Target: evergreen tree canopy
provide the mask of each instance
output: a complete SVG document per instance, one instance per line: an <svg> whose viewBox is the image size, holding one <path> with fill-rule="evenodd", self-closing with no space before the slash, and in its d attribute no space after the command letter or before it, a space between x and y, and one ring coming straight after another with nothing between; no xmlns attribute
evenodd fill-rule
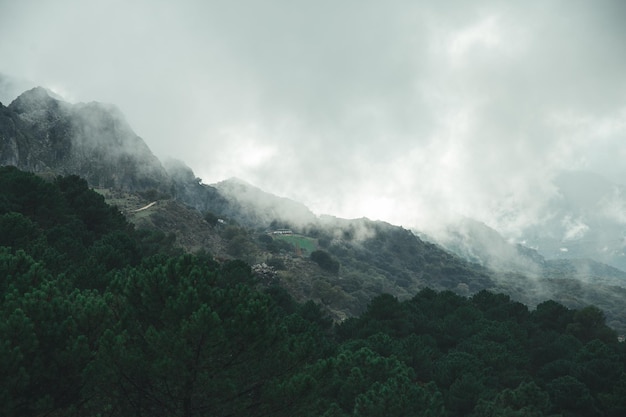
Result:
<svg viewBox="0 0 626 417"><path fill-rule="evenodd" d="M623 416L626 408L626 348L604 321L604 313L592 305L575 311L548 300L532 311L504 295L480 291L468 299L447 291L423 290L405 302L385 293L372 300L364 314L333 325L313 301L298 305L283 288L257 283L247 263L237 260L218 262L206 255L182 255L174 250L168 237L134 229L79 177L68 177L49 182L6 166L0 169L0 415L5 416L355 416ZM321 263L334 259L321 251Z"/></svg>

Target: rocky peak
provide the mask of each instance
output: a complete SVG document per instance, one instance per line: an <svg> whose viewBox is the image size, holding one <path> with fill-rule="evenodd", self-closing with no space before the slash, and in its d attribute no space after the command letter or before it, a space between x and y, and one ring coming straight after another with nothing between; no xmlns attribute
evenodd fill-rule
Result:
<svg viewBox="0 0 626 417"><path fill-rule="evenodd" d="M8 107L11 110L18 114L40 112L38 111L48 110L59 107L60 101L52 97L48 90L42 87L36 87L23 93L14 100Z"/></svg>
<svg viewBox="0 0 626 417"><path fill-rule="evenodd" d="M75 174L84 178L94 187L117 188L133 191L155 189L163 191L169 188L169 179L159 160L152 153L146 144L131 128L117 107L96 102L71 104L57 98L45 88L37 87L23 93L6 108L0 125L0 165L10 164L24 170L61 175Z"/></svg>

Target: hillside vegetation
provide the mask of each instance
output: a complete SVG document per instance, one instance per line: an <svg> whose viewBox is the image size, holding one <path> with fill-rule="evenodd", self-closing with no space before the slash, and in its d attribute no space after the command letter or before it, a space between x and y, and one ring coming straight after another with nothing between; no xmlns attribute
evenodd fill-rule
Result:
<svg viewBox="0 0 626 417"><path fill-rule="evenodd" d="M9 416L403 416L623 416L626 412L626 348L606 324L602 311L592 305L575 311L553 301L542 302L534 311L502 294L479 291L470 297L425 288L403 301L389 294L375 296L360 315L334 325L314 302L298 303L280 286L258 281L246 263L237 260L217 262L209 254L182 255L166 234L137 230L114 208L109 206L78 177L57 177L52 183L11 167L0 170L0 415ZM363 244L372 256L379 251L402 251L393 245L405 235L401 234L394 239ZM325 250L336 259L352 245L329 241Z"/></svg>
<svg viewBox="0 0 626 417"><path fill-rule="evenodd" d="M590 304L598 305L606 314L609 325L626 335L626 273L584 260L547 261L535 251L520 246L512 247L494 231L475 224L453 226L448 241L434 244L401 227L366 219L347 220L315 215L303 204L270 194L239 179L229 179L213 185L205 185L184 162L173 160L161 162L130 126L115 106L98 103L67 103L40 87L23 93L8 106L0 105L0 165L11 165L52 180L58 175L78 175L103 195L108 202L119 206L127 219L150 236L163 235L178 248L189 253L207 252L220 259L241 259L263 270L299 301L314 300L336 320L361 314L373 298L386 292L406 301L424 288L452 291L465 297L484 289L504 293L532 307L548 299L555 299L570 308L581 308ZM277 228L293 229L299 240L290 242L267 236L267 231Z"/></svg>

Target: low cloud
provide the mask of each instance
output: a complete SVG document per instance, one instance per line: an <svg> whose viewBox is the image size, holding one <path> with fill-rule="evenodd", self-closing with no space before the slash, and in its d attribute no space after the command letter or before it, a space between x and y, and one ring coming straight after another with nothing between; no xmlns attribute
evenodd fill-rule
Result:
<svg viewBox="0 0 626 417"><path fill-rule="evenodd" d="M85 3L68 1L12 2L0 6L0 72L30 79L65 95L68 100L116 103L134 129L160 157L171 156L185 161L206 184L237 176L265 190L303 202L316 212L348 217L371 217L427 231L456 216L471 216L512 237L552 216L549 203L560 197L552 181L562 169L591 170L619 183L626 173L623 167L626 101L625 3L619 1L579 2L566 1L510 3L492 1L462 2L284 1L253 2L153 1Z"/></svg>

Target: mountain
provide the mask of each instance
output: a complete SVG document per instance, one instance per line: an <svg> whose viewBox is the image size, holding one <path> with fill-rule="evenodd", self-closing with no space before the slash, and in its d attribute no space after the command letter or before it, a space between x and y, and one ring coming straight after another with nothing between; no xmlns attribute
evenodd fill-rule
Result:
<svg viewBox="0 0 626 417"><path fill-rule="evenodd" d="M201 214L209 208L215 209L228 204L214 188L201 184L190 169L180 162L169 161L166 165L162 164L145 143L131 128L120 111L115 106L96 102L72 104L65 102L44 88L38 87L22 93L7 107L0 104L0 165L10 165L51 178L61 175L77 175L87 180L90 186L106 196L108 202L116 205L139 226L160 230L175 235L178 244L189 250L207 250L216 254L223 254L224 248L218 234L204 220ZM146 210L137 211L156 200L160 202Z"/></svg>
<svg viewBox="0 0 626 417"><path fill-rule="evenodd" d="M140 190L154 189L167 190L171 185L168 177L160 162L152 153L143 140L134 133L119 110L113 106L94 102L88 103L71 104L55 98L45 89L37 87L22 94L7 107L0 107L0 134L2 141L0 148L0 165L13 165L21 169L42 174L62 175L75 174L84 178L94 187Z"/></svg>
<svg viewBox="0 0 626 417"><path fill-rule="evenodd" d="M190 252L205 251L220 259L243 258L270 280L275 280L299 301L314 300L338 321L363 312L372 299L383 292L407 300L424 288L452 291L467 296L484 289L510 294L513 298L532 306L553 297L572 307L593 303L604 309L612 325L617 329L626 330L626 314L621 307L625 298L622 271L591 261L566 262L546 258L539 252L517 245L511 245L494 230L470 220L450 226L444 239L429 241L409 230L383 222L366 219L341 219L331 216L317 216L300 203L270 194L239 179L230 179L211 185L204 184L184 162L173 160L159 161L142 139L136 135L115 106L98 103L67 103L41 87L24 92L8 106L0 105L0 165L11 165L47 177L73 174L82 177L110 203L115 205L138 227L156 229L174 237L179 246ZM563 213L576 201L575 190L569 189L563 184ZM591 184L601 202L618 189ZM594 226L588 219L598 214L591 207L573 217ZM603 231L614 223L600 223ZM280 228L285 234L273 234Z"/></svg>
<svg viewBox="0 0 626 417"><path fill-rule="evenodd" d="M424 242L410 231L386 223L360 219L348 220L325 216L319 218L301 203L270 194L239 179L229 179L213 185L205 185L182 161L168 160L162 163L153 155L143 140L134 133L117 108L99 103L71 104L57 98L43 88L35 88L22 94L8 106L0 108L0 163L47 176L75 174L84 178L111 203L116 205L138 226L156 229L175 236L178 243L189 251L206 250L220 257L241 257L252 264L272 261L282 267L275 275L300 300L312 299L323 304L334 317L339 319L363 311L372 298L385 291L405 300L423 288L449 289L468 294L494 286L487 270L452 256L437 246ZM317 250L338 267L333 271L326 270L308 257ZM292 230L292 236L279 237L266 233L280 228Z"/></svg>
<svg viewBox="0 0 626 417"><path fill-rule="evenodd" d="M626 190L623 186L611 182L600 175L594 173L578 171L566 171L557 176L554 182L558 192L556 196L547 203L543 216L546 220L523 231L519 238L526 246L534 248L547 259L589 258L626 271Z"/></svg>
<svg viewBox="0 0 626 417"><path fill-rule="evenodd" d="M462 258L487 268L493 272L493 278L497 289L529 305L533 305L545 298L556 300L571 308L580 308L591 303L600 306L607 312L608 320L614 328L626 329L626 313L621 305L626 297L626 272L622 270L588 258L554 259L547 259L536 250L507 241L495 230L480 222L468 218L446 226L448 227L436 237L424 236L425 240L430 240Z"/></svg>
<svg viewBox="0 0 626 417"><path fill-rule="evenodd" d="M339 265L335 271L318 268L303 274L306 268L295 268L291 271L280 272L279 276L289 287L294 294L300 294L329 306L338 317L360 314L367 306L370 300L381 293L388 293L401 300L410 298L414 294L424 288L453 291L462 295L468 295L487 288L495 288L490 271L453 255L436 245L424 241L408 230L385 222L366 219L342 219L331 216L320 216L319 220L301 235L315 239L319 252L326 253ZM296 266L303 264L297 261Z"/></svg>
<svg viewBox="0 0 626 417"><path fill-rule="evenodd" d="M429 237L466 259L497 269L524 270L528 273L537 273L537 266L546 261L586 259L605 264L626 271L626 188L610 181L598 174L580 171L563 171L553 181L555 195L547 201L537 215L535 224L521 228L515 235L506 239L496 231L477 221L470 219L464 219L451 224Z"/></svg>
<svg viewBox="0 0 626 417"><path fill-rule="evenodd" d="M506 271L521 272L535 276L539 275L545 261L543 257L533 250L509 242L494 229L481 222L466 217L455 222L447 224L444 229L435 236L427 236L427 238L441 245L448 250L470 261L498 271Z"/></svg>
<svg viewBox="0 0 626 417"><path fill-rule="evenodd" d="M33 88L34 84L26 80L16 77L10 76L4 73L0 73L0 103L7 104L11 102L19 95L25 91L29 89Z"/></svg>

